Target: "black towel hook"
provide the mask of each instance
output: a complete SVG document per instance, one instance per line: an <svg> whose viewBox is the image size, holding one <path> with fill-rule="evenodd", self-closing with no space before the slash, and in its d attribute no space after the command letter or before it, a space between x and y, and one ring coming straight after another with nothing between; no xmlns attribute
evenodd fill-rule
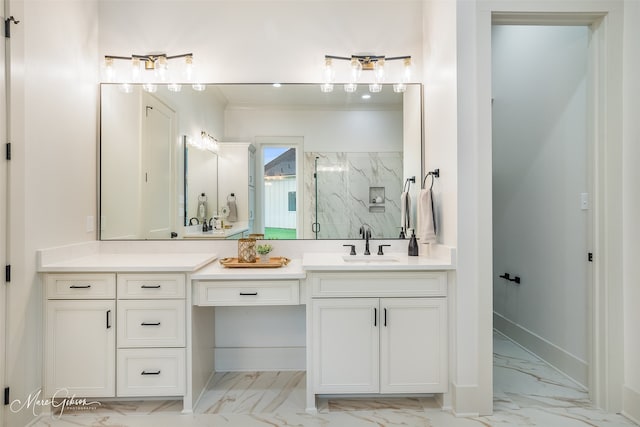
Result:
<svg viewBox="0 0 640 427"><path fill-rule="evenodd" d="M432 189L434 184L435 178L439 178L439 169L435 169L435 170L428 172L425 176L422 183L422 187L420 188L425 188L426 179L430 176L432 177L430 188L431 191Z"/></svg>

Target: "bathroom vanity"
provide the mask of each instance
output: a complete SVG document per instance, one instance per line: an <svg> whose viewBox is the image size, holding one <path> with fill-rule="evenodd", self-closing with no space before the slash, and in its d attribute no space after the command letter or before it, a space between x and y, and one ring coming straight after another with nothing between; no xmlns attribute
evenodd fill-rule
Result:
<svg viewBox="0 0 640 427"><path fill-rule="evenodd" d="M348 258L339 253L308 252L281 268L223 268L212 253L103 252L99 242L91 242L89 253L80 255L67 248L39 251L39 267L45 288L44 393L49 398L62 388L77 396L108 399L159 398L183 399L183 412L192 412L215 370L216 338L213 332L216 308L238 307L248 311L266 306L282 311L287 306L306 306L306 333L307 411L314 413L318 396L339 394L365 396L409 394L446 394L449 389L448 356L448 285L454 265L453 257L415 257L395 253L382 257Z"/></svg>

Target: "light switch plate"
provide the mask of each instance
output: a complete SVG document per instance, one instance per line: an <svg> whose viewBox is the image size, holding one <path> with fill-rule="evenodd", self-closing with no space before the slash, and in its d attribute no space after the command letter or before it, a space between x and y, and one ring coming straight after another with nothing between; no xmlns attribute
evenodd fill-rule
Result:
<svg viewBox="0 0 640 427"><path fill-rule="evenodd" d="M94 216L91 215L86 217L86 231L87 233L95 231L94 230Z"/></svg>
<svg viewBox="0 0 640 427"><path fill-rule="evenodd" d="M580 198L580 206L581 210L588 210L589 208L589 193L581 193Z"/></svg>

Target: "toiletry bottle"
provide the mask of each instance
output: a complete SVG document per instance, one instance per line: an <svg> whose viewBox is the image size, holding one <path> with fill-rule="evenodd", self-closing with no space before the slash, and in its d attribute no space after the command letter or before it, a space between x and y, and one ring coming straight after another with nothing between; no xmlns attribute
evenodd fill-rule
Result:
<svg viewBox="0 0 640 427"><path fill-rule="evenodd" d="M412 234L409 242L408 249L408 255L411 256L418 256L418 243L415 235L415 231L413 230L412 229Z"/></svg>

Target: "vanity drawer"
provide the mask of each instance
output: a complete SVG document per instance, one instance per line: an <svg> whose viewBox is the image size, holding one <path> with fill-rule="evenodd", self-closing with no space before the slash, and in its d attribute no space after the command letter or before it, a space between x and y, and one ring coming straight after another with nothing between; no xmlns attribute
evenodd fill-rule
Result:
<svg viewBox="0 0 640 427"><path fill-rule="evenodd" d="M116 294L116 279L115 274L62 273L46 274L46 294L48 299L114 299Z"/></svg>
<svg viewBox="0 0 640 427"><path fill-rule="evenodd" d="M185 391L185 348L173 349L161 348L163 349L119 349L117 360L118 365L117 382L117 397L141 396L176 396L183 395Z"/></svg>
<svg viewBox="0 0 640 427"><path fill-rule="evenodd" d="M299 304L299 280L285 280L263 281L202 281L196 282L197 301L197 305L204 306L242 306L265 305L295 305Z"/></svg>
<svg viewBox="0 0 640 427"><path fill-rule="evenodd" d="M447 296L447 273L442 271L434 272L388 272L366 273L360 272L338 273L321 273L315 274L311 277L312 297L441 297Z"/></svg>
<svg viewBox="0 0 640 427"><path fill-rule="evenodd" d="M185 343L185 300L119 300L117 304L117 339L119 348L130 347L183 347Z"/></svg>
<svg viewBox="0 0 640 427"><path fill-rule="evenodd" d="M185 298L185 276L182 274L145 274L118 274L117 280L118 298L122 299L167 298Z"/></svg>

